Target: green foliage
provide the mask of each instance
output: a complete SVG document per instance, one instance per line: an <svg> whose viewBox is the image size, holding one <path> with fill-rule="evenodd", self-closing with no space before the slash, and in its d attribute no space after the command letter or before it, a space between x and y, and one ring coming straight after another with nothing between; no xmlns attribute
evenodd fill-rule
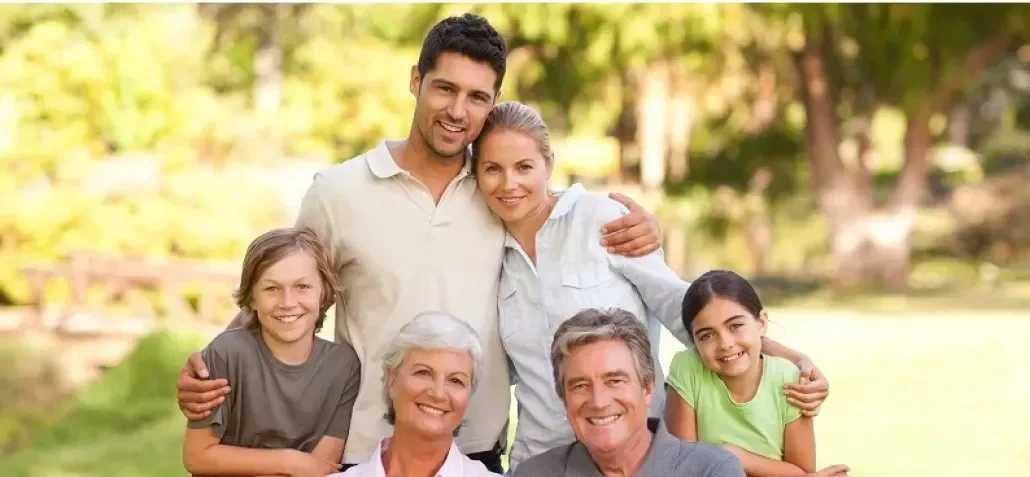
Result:
<svg viewBox="0 0 1030 477"><path fill-rule="evenodd" d="M170 384L175 382L187 355L204 345L198 338L159 332L139 340L135 350L124 361L78 395L68 407L67 412L54 421L54 425L42 431L33 441L33 449L45 449L55 447L67 442L96 439L101 432L126 433L179 412L169 394Z"/></svg>

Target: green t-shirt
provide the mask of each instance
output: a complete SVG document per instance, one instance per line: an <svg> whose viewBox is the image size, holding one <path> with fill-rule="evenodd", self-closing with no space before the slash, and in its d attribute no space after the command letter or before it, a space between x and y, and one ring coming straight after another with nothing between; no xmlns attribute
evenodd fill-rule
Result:
<svg viewBox="0 0 1030 477"><path fill-rule="evenodd" d="M758 392L751 401L744 403L734 402L725 384L715 372L706 367L696 349L690 348L676 354L671 364L667 384L677 392L681 398L695 410L698 440L712 445L731 444L761 456L776 460L783 460L783 436L785 425L801 417L801 410L788 402L782 388L783 384L798 381L800 370L788 360L765 355L763 361L763 373Z"/></svg>

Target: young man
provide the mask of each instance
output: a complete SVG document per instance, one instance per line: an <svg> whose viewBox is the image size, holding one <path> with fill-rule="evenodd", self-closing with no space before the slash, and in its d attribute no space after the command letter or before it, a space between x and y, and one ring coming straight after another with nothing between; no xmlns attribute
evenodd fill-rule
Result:
<svg viewBox="0 0 1030 477"><path fill-rule="evenodd" d="M381 347L411 318L426 310L439 310L468 321L482 337L485 363L480 383L468 406L467 419L456 440L461 451L501 474L500 458L510 402L507 362L498 334L497 295L505 231L482 200L471 172L467 148L480 132L487 114L496 102L505 73L506 45L501 36L481 17L468 14L440 21L425 38L417 65L411 68L410 89L417 101L408 138L403 141L384 141L371 151L318 173L305 196L296 226L312 229L330 250L334 267L345 287L336 300L336 340L350 342L359 356L363 371L344 456L345 464L365 463L372 455L380 439L390 434L380 376ZM601 242L613 253L635 257L659 248L657 221L630 199L614 197L628 207L631 213L603 227L608 234ZM202 380L209 375L199 355L194 352L181 374L177 385L179 406L189 420L201 419L220 403L230 384L223 380Z"/></svg>

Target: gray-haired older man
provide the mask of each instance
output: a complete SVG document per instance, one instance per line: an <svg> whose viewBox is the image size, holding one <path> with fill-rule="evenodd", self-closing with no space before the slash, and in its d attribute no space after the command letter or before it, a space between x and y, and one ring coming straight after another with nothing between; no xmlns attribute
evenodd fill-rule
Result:
<svg viewBox="0 0 1030 477"><path fill-rule="evenodd" d="M587 309L566 321L556 330L551 353L556 389L565 404L568 419L578 440L572 444L556 448L522 462L514 471L514 477L564 476L569 477L627 476L654 477L680 476L703 477L746 477L739 461L728 451L704 444L682 441L668 433L658 421L648 419L648 410L655 386L655 365L651 352L648 331L634 315L619 309L605 310Z"/></svg>

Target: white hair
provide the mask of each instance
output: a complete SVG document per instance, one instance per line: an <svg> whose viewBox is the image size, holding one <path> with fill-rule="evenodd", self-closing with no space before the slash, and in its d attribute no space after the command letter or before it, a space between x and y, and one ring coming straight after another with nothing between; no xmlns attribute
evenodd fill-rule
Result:
<svg viewBox="0 0 1030 477"><path fill-rule="evenodd" d="M388 409L386 417L390 424L394 424L395 416L388 389L387 376L389 370L397 370L410 350L446 350L467 352L472 357L473 367L470 392L474 392L479 383L482 360L482 345L478 334L473 327L465 321L443 312L427 311L418 314L400 329L395 337L385 346L382 356L382 363L384 395Z"/></svg>

